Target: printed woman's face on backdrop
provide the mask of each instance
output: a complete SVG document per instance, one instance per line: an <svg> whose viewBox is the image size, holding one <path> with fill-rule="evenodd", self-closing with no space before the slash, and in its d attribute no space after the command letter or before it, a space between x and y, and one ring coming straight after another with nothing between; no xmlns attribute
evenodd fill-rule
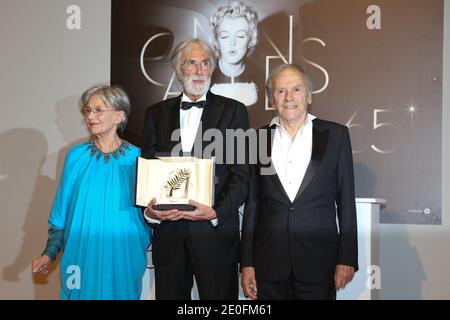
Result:
<svg viewBox="0 0 450 320"><path fill-rule="evenodd" d="M230 64L237 64L243 59L247 51L250 38L250 34L249 25L247 21L244 17L233 18L225 17L218 28L218 41L221 57L226 62Z"/></svg>

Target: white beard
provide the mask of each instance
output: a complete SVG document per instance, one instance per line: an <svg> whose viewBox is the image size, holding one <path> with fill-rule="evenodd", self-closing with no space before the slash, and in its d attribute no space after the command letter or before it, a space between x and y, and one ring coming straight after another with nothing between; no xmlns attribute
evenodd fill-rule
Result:
<svg viewBox="0 0 450 320"><path fill-rule="evenodd" d="M208 92L210 85L211 81L210 77L201 76L197 75L188 75L183 77L183 86L185 93L191 95L200 97L204 95ZM196 85L192 82L195 80L201 80L205 81L203 85Z"/></svg>

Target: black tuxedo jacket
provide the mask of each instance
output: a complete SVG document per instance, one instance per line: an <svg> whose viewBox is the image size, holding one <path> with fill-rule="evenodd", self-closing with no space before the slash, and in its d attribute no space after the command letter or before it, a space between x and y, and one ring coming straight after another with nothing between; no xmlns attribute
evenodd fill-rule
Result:
<svg viewBox="0 0 450 320"><path fill-rule="evenodd" d="M261 175L261 170L272 164L263 165L258 157L258 163L250 168L250 188L243 222L241 256L241 267L250 266L255 267L256 279L267 281L278 281L287 279L292 273L298 281L314 283L333 283L336 263L353 266L357 269L357 232L352 153L349 134L347 127L317 118L313 121L313 143L311 159L301 185L293 202L289 199L277 175ZM268 134L267 145L269 158L270 157L274 131L267 126L258 131L265 130ZM336 221L336 214L338 219L339 233Z"/></svg>
<svg viewBox="0 0 450 320"><path fill-rule="evenodd" d="M218 225L214 227L209 221L203 221L195 222L183 220L158 224L152 224L153 230L153 263L158 264L166 264L171 261L180 242L181 228L183 223L187 223L190 236L196 256L205 264L213 265L237 263L239 259L239 217L238 208L246 199L248 190L249 172L248 164L221 164L217 163L215 167L216 179L214 209L218 216ZM180 129L180 109L181 95L175 98L168 99L146 109L142 154L143 158L152 158L159 153L168 153L181 141L170 141L173 130ZM201 120L201 127L196 136L201 139L200 133L212 128L220 130L223 140L224 159L226 159L225 136L225 129L248 129L249 124L247 111L243 103L208 92ZM206 148L211 142L202 140L202 149Z"/></svg>

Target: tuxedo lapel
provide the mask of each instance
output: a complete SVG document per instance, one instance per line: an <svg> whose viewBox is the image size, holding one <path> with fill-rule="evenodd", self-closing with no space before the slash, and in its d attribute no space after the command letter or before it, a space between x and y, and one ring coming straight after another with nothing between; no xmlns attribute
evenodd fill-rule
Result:
<svg viewBox="0 0 450 320"><path fill-rule="evenodd" d="M201 139L197 141L202 141L202 151L206 146L206 145L210 143L209 141L204 141L202 135L209 129L215 128L219 130L219 120L221 119L221 115L223 111L224 105L223 107L223 102L216 98L216 96L209 91L208 92L206 98L206 102L202 113L201 122L201 127L197 132L196 140ZM225 132L222 133L225 135Z"/></svg>
<svg viewBox="0 0 450 320"><path fill-rule="evenodd" d="M315 120L313 120L312 148L311 159L306 171L300 187L296 195L294 202L299 198L314 177L320 165L327 147L328 138L329 130L320 128Z"/></svg>
<svg viewBox="0 0 450 320"><path fill-rule="evenodd" d="M165 107L164 111L166 112L167 117L161 119L168 119L167 128L168 128L167 133L169 136L162 140L164 141L168 141L168 150L172 150L177 144L181 143L180 119L180 111L181 95L175 99L171 100ZM179 139L175 141L172 141L171 136L176 129L179 133Z"/></svg>
<svg viewBox="0 0 450 320"><path fill-rule="evenodd" d="M278 175L275 170L272 160L270 160L269 165L268 163L267 167L272 167L273 173L270 177L275 186L275 189L279 191L281 196L289 203L291 202L280 180ZM275 129L275 125L273 125L266 128L267 132L267 156L271 159L273 141L274 137Z"/></svg>
<svg viewBox="0 0 450 320"><path fill-rule="evenodd" d="M201 120L202 124L202 128L203 134L207 130L213 128L218 128L218 123L221 117L219 116L222 114L224 106L222 101L218 100L215 95L210 92L208 92L206 97L206 101L202 115Z"/></svg>

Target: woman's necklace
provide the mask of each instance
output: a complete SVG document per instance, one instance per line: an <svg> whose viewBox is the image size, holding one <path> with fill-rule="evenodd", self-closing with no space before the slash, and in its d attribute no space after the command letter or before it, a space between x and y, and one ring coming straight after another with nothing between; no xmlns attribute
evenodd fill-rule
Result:
<svg viewBox="0 0 450 320"><path fill-rule="evenodd" d="M129 150L129 143L126 141L116 137L106 149L99 139L93 138L88 141L88 145L87 150L91 150L90 157L96 156L96 158L98 161L103 154L105 163L108 163L112 155L116 159L118 159L119 155L125 156L125 150Z"/></svg>
<svg viewBox="0 0 450 320"><path fill-rule="evenodd" d="M104 153L110 153L114 151L120 146L121 142L120 138L118 137L114 137L112 141L109 143L103 143L100 139L96 138L94 138L95 142L96 145L99 150Z"/></svg>

